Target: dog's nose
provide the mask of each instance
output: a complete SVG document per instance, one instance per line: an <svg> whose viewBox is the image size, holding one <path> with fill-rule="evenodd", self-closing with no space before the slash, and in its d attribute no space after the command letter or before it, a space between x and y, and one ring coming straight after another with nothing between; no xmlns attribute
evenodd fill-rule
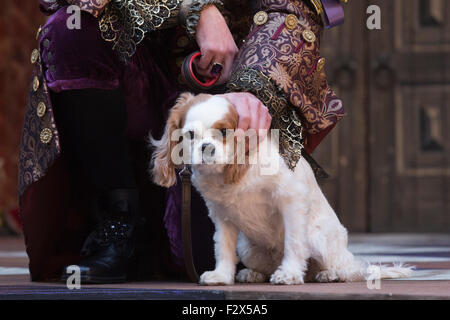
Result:
<svg viewBox="0 0 450 320"><path fill-rule="evenodd" d="M202 148L202 153L208 152L210 156L214 156L215 152L215 146L213 144L209 143L204 143L203 145L202 143L201 150Z"/></svg>

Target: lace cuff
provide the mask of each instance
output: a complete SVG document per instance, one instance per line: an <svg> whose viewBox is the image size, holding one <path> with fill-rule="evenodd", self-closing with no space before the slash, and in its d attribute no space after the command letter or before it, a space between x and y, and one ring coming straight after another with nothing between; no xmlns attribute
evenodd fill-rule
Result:
<svg viewBox="0 0 450 320"><path fill-rule="evenodd" d="M137 45L141 43L145 37L147 33L159 29L173 26L178 23L178 14L180 10L180 6L183 0L111 0L109 4L105 9L99 21L99 25L103 40L113 42L113 48L118 54L121 60L126 61L136 52Z"/></svg>
<svg viewBox="0 0 450 320"><path fill-rule="evenodd" d="M223 6L223 2L219 0L184 0L180 10L180 15L179 15L181 22L185 25L187 33L191 38L195 38L197 25L200 19L201 13L205 6L210 5L216 5L221 7Z"/></svg>
<svg viewBox="0 0 450 320"><path fill-rule="evenodd" d="M261 72L253 68L243 68L233 74L227 85L227 92L248 92L254 95L266 106L267 106L272 117L272 122L271 129L279 129L279 152L286 164L292 170L294 171L299 161L302 157L310 164L317 179L324 179L330 177L325 171L306 151L304 146L306 141L304 137L305 129L297 109L292 107L288 101L285 93L268 77Z"/></svg>
<svg viewBox="0 0 450 320"><path fill-rule="evenodd" d="M303 138L304 129L297 110L291 107L285 94L271 79L258 70L251 68L245 68L234 73L227 85L228 92L248 92L254 95L268 108L272 118L272 129L279 129L279 151L285 162L290 169L294 170L302 155L302 151L304 148L304 136Z"/></svg>

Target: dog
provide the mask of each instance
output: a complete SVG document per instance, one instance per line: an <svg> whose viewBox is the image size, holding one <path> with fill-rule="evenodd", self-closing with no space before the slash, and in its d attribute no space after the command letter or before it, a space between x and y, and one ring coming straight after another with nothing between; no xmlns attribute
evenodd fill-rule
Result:
<svg viewBox="0 0 450 320"><path fill-rule="evenodd" d="M294 285L312 281L323 282L349 282L366 280L369 266L357 260L347 248L347 231L342 225L319 187L311 167L305 159L300 160L294 171L290 170L278 152L278 142L270 135L258 142L257 147L245 153L244 161L237 162L237 136L233 133L238 124L238 115L233 105L224 97L202 94L195 96L189 93L183 93L170 113L162 140L150 140L154 149L151 172L155 183L161 186L170 187L176 183L176 167L182 168L187 160L192 165L192 182L204 199L215 227L214 235L216 268L201 275L200 285L232 285L236 281L246 283L260 283L269 281L273 284ZM413 268L400 265L380 266L379 277L383 279L409 276ZM270 174L262 174L265 164L276 164L276 170ZM247 267L236 274L236 266L239 260ZM181 155L184 160L174 161L174 156Z"/></svg>

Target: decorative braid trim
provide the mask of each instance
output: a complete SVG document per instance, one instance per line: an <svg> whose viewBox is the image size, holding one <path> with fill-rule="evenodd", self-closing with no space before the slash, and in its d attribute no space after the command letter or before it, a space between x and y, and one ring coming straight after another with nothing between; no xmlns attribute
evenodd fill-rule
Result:
<svg viewBox="0 0 450 320"><path fill-rule="evenodd" d="M195 39L197 26L199 22L202 10L209 5L214 5L222 7L223 6L223 2L219 0L192 0L188 7L188 11L185 17L181 17L184 19L184 23L186 27L187 34L193 39Z"/></svg>
<svg viewBox="0 0 450 320"><path fill-rule="evenodd" d="M99 26L103 40L113 43L113 48L118 54L122 61L126 61L133 56L136 51L137 45L141 43L147 33L162 28L175 18L174 25L176 24L180 5L183 0L112 0L105 9L103 14L99 20Z"/></svg>

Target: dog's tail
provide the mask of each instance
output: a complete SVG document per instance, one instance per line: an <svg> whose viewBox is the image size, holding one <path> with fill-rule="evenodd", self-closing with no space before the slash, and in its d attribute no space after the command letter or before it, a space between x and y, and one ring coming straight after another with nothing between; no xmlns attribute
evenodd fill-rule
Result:
<svg viewBox="0 0 450 320"><path fill-rule="evenodd" d="M392 265L368 263L357 259L352 255L353 261L352 266L346 274L340 276L344 281L355 282L375 280L388 279L405 278L410 277L413 273L414 266L405 265L401 263L393 263Z"/></svg>
<svg viewBox="0 0 450 320"><path fill-rule="evenodd" d="M413 266L405 265L401 263L395 263L391 266L383 264L375 264L363 263L359 262L363 267L364 276L364 280L390 279L402 278L406 278L411 276L413 272Z"/></svg>
<svg viewBox="0 0 450 320"><path fill-rule="evenodd" d="M380 266L381 274L380 273L381 279L387 279L404 278L411 277L413 273L414 266L405 265L401 263L394 263L394 265L392 266L386 266L382 265ZM368 268L375 268L374 270L379 267L375 265L370 265L372 266Z"/></svg>

